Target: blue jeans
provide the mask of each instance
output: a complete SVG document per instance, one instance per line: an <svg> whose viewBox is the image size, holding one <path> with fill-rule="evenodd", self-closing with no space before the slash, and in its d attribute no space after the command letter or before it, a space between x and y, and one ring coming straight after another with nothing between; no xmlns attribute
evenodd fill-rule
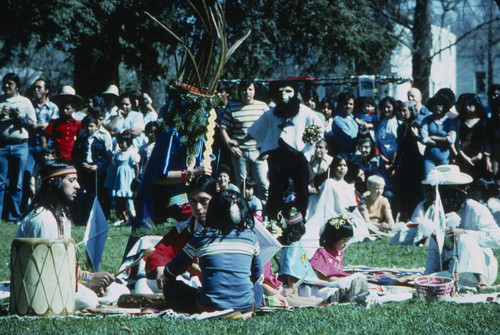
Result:
<svg viewBox="0 0 500 335"><path fill-rule="evenodd" d="M0 144L0 212L1 214L5 203L5 212L3 215L7 220L16 222L20 221L22 214L20 209L23 192L23 179L24 171L28 155L28 144L26 142L18 144ZM7 181L8 183L8 190L7 187Z"/></svg>

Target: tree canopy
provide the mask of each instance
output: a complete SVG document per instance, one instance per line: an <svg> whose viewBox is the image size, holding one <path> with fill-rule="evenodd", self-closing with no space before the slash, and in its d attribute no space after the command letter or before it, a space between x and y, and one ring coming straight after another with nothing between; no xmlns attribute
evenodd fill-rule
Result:
<svg viewBox="0 0 500 335"><path fill-rule="evenodd" d="M163 1L143 0L48 0L44 1L20 0L7 0L0 15L4 27L0 32L0 66L5 66L16 56L21 60L26 60L27 48L42 52L47 44L68 54L74 65L74 86L83 95L102 91L110 83L119 84L119 65L123 64L129 69L135 71L140 82L136 86L147 87L152 81L172 78L174 66L173 54L179 51L175 46L175 41L158 25L147 17L143 12L148 11L182 38L195 45L199 37L199 24L186 1L172 0ZM390 24L368 5L368 0L316 1L281 0L223 1L227 23L230 45L250 29L251 35L227 62L224 78L255 77L278 77L298 75L326 76L333 74L345 75L379 72L383 70L396 43Z"/></svg>

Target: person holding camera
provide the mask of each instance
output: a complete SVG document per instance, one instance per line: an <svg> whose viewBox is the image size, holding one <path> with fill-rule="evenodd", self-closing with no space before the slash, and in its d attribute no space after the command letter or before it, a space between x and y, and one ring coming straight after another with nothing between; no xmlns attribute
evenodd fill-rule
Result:
<svg viewBox="0 0 500 335"><path fill-rule="evenodd" d="M3 211L3 218L9 221L18 222L21 218L21 212L20 208L22 199L24 170L28 156L28 129L33 129L36 123L36 116L35 111L29 99L19 94L20 84L20 78L14 73L7 73L2 80L2 89L5 93L0 96L0 215ZM8 196L4 196L7 190Z"/></svg>

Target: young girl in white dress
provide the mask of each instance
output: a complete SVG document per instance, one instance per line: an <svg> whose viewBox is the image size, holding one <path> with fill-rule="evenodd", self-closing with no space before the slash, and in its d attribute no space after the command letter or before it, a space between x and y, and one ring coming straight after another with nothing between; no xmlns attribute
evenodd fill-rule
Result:
<svg viewBox="0 0 500 335"><path fill-rule="evenodd" d="M344 179L348 172L348 166L346 157L340 154L334 157L326 176L327 178L320 188L320 193L317 201L313 201L309 200L306 218L306 232L301 240L304 244L309 258L313 256L316 250L319 246L319 240L320 232L325 222L331 218L344 214L350 213L354 220L354 235L350 243L362 241L370 237L367 224L357 209L358 204L356 200L354 184L349 183Z"/></svg>
<svg viewBox="0 0 500 335"><path fill-rule="evenodd" d="M116 170L116 172L112 189L112 195L115 199L116 203L116 211L117 221L114 225L119 225L116 223L126 223L128 220L133 218L135 211L129 205L129 199L133 197L133 192L131 188L131 184L139 171L140 156L137 149L132 146L132 135L126 133L122 133L118 135L117 139L119 150L114 153L112 163Z"/></svg>

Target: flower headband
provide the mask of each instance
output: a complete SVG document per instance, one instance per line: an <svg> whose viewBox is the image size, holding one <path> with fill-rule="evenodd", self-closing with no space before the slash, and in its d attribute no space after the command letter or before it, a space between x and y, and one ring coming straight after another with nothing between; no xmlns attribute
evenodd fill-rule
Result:
<svg viewBox="0 0 500 335"><path fill-rule="evenodd" d="M346 224L348 224L352 225L352 217L349 215L345 215L343 214L337 217L333 218L329 219L327 223L333 226L337 229Z"/></svg>
<svg viewBox="0 0 500 335"><path fill-rule="evenodd" d="M74 166L66 166L66 167L58 168L51 171L45 176L42 179L42 181L54 177L58 177L63 176L69 174L76 174L77 172Z"/></svg>

